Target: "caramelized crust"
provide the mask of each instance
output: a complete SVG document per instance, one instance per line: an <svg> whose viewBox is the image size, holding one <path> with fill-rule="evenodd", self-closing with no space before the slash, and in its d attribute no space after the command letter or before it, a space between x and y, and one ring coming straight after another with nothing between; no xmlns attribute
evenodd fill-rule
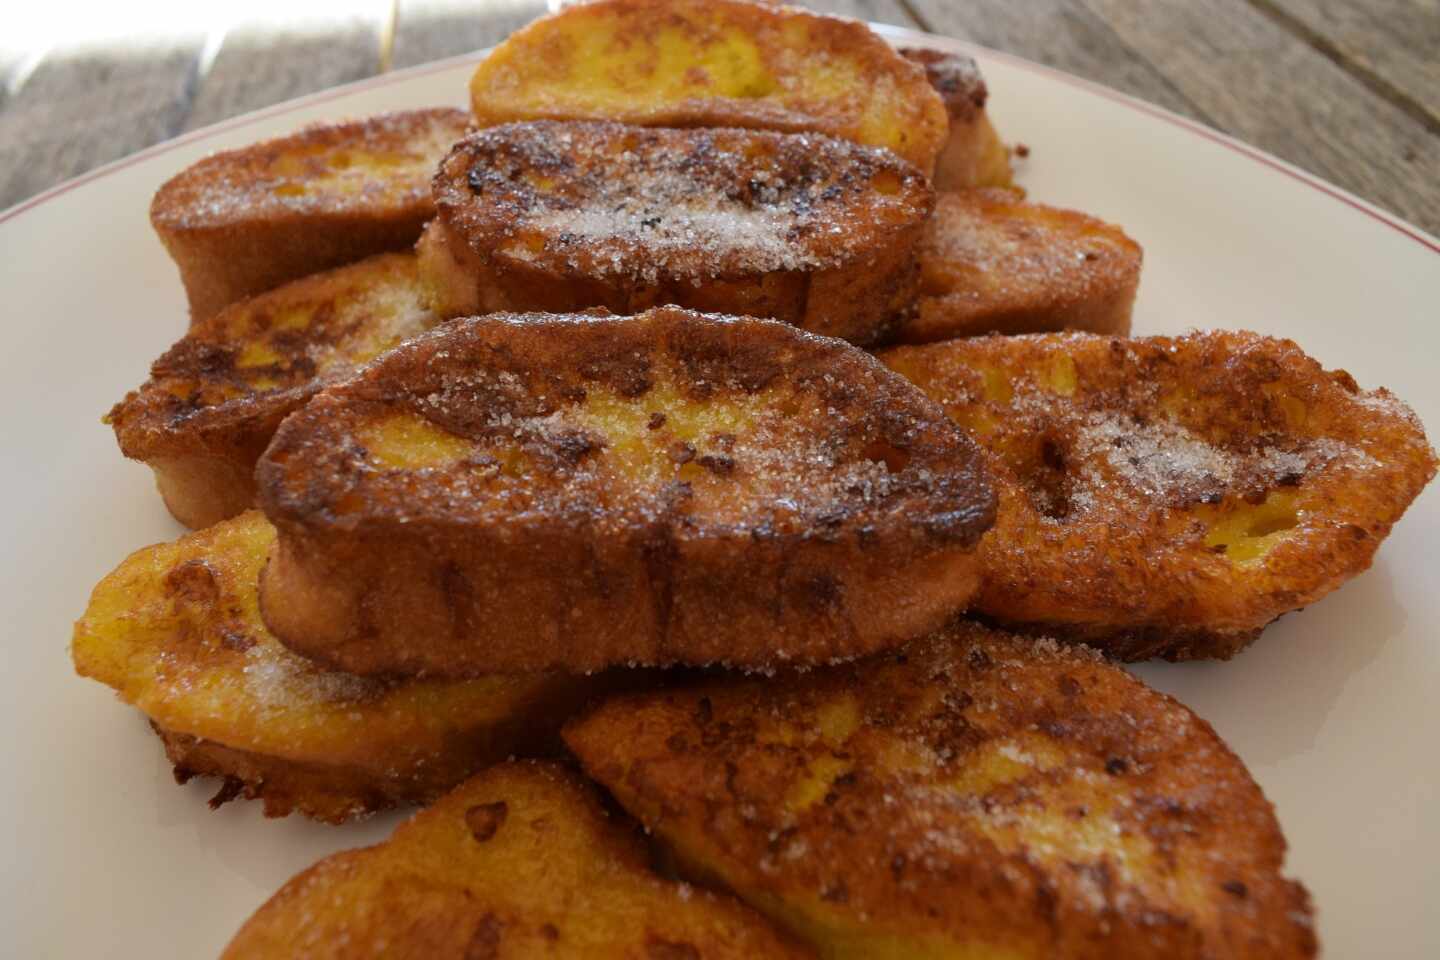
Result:
<svg viewBox="0 0 1440 960"><path fill-rule="evenodd" d="M1436 471L1435 457L1413 412L1384 389L1364 393L1344 371L1325 371L1293 343L1244 332L1206 332L1175 338L1125 339L1076 334L981 338L889 351L882 360L915 382L986 447L1001 497L996 526L980 547L985 581L973 609L1006 625L1090 642L1124 659L1229 657L1274 618L1313 602L1367 568L1380 542Z"/></svg>
<svg viewBox="0 0 1440 960"><path fill-rule="evenodd" d="M1243 766L1202 719L1086 650L1015 638L965 623L934 639L863 663L768 681L721 681L686 690L614 699L566 730L566 739L591 774L670 849L685 872L721 882L829 958L1012 958L1016 960L1299 958L1317 952L1305 889L1281 876L1285 844L1269 803Z"/></svg>
<svg viewBox="0 0 1440 960"><path fill-rule="evenodd" d="M254 466L282 419L303 404L328 381L342 378L390 347L425 330L436 321L412 254L387 254L301 280L241 302L194 324L184 337L153 364L150 379L113 408L107 416L124 455L151 465L163 498L175 518L193 528L204 527L251 508L255 501Z"/></svg>
<svg viewBox="0 0 1440 960"><path fill-rule="evenodd" d="M902 56L924 68L927 78L944 103L949 117L949 136L936 162L932 179L936 190L949 191L978 187L1009 187L1012 181L1008 150L1000 140L986 112L988 91L976 62L968 56L925 48L904 48L899 51Z"/></svg>
<svg viewBox="0 0 1440 960"><path fill-rule="evenodd" d="M656 877L647 869L643 847L631 828L606 815L590 788L556 765L511 762L478 775L400 827L381 845L332 855L290 880L246 922L223 953L225 960L307 957L311 960L356 960L379 957L401 960L475 960L544 957L559 960L802 960L806 953L784 942L756 915L731 899Z"/></svg>
<svg viewBox="0 0 1440 960"><path fill-rule="evenodd" d="M461 110L440 108L383 114L356 121L311 126L295 134L207 157L162 185L151 205L151 223L179 268L194 322L210 316L225 306L291 280L380 253L410 248L434 212L428 184L438 161L469 127L469 117Z"/></svg>
<svg viewBox="0 0 1440 960"><path fill-rule="evenodd" d="M615 662L725 664L762 668L781 662L816 663L888 647L934 628L965 603L973 587L973 546L992 520L993 498L973 443L913 387L857 349L771 321L702 315L659 307L636 317L504 315L455 321L396 349L287 419L257 468L261 503L281 534L261 585L265 621L293 650L347 671L461 675L555 667L589 671Z"/></svg>
<svg viewBox="0 0 1440 960"><path fill-rule="evenodd" d="M275 533L259 512L251 512L198 533L137 551L96 587L85 615L76 624L71 651L77 672L106 684L150 718L182 782L194 775L223 777L226 781L214 804L239 795L263 800L268 816L283 816L294 810L323 821L336 822L391 806L430 802L474 772L511 755L551 751L559 723L591 695L615 687L611 679L562 675L500 676L460 682L370 680L325 670L289 652L265 629L258 612L257 581Z"/></svg>
<svg viewBox="0 0 1440 960"><path fill-rule="evenodd" d="M443 160L434 182L440 238L424 242L421 255L442 265L428 271L447 315L518 310L571 311L600 306L627 315L665 302L707 311L770 317L861 344L875 341L913 299L916 268L911 254L931 209L934 194L919 171L888 153L821 136L732 129L647 129L617 124L533 122L494 127L467 137Z"/></svg>
<svg viewBox="0 0 1440 960"><path fill-rule="evenodd" d="M1017 334L1070 329L1112 334L1128 334L1141 271L1142 249L1119 228L1081 213L1025 202L1018 190L990 189L941 194L917 249L920 266L920 295L910 315L895 328L894 339L905 343L921 343L989 333Z"/></svg>
<svg viewBox="0 0 1440 960"><path fill-rule="evenodd" d="M947 136L946 109L922 72L859 21L814 14L793 7L726 0L603 0L567 8L517 31L478 66L471 82L472 109L480 127L522 120L611 120L629 124L670 127L734 127L792 132L811 131L891 150L929 175Z"/></svg>

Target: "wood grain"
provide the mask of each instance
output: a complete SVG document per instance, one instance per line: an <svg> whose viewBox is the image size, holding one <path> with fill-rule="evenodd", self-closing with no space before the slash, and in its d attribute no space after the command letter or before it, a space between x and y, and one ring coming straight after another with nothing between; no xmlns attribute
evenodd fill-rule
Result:
<svg viewBox="0 0 1440 960"><path fill-rule="evenodd" d="M1015 54L1118 89L1203 122L1211 119L1150 63L1136 55L1101 18L1076 0L1029 0L1019 3L1008 0L910 0L910 5L926 29ZM1003 135L1003 108L997 104L996 121Z"/></svg>
<svg viewBox="0 0 1440 960"><path fill-rule="evenodd" d="M111 50L59 49L46 56L0 111L0 210L65 180L179 133L195 83L202 39L197 36L158 44L134 46L122 53Z"/></svg>
<svg viewBox="0 0 1440 960"><path fill-rule="evenodd" d="M372 76L380 71L384 32L388 29L388 10L371 5L372 11L342 18L242 24L228 31L201 86L185 123L185 130L194 129L298 96Z"/></svg>
<svg viewBox="0 0 1440 960"><path fill-rule="evenodd" d="M1440 135L1440 3L1435 0L1369 0L1361 4L1350 0L1250 0L1258 8L1282 21L1311 45L1396 103L1410 105L1428 121L1430 132Z"/></svg>
<svg viewBox="0 0 1440 960"><path fill-rule="evenodd" d="M1362 83L1272 19L1247 4L1216 0L1136 5L1128 0L1085 0L1130 48L1154 65L1219 128L1325 178L1433 232L1440 232L1440 194L1430 186L1440 181L1440 140L1404 111L1368 90Z"/></svg>
<svg viewBox="0 0 1440 960"><path fill-rule="evenodd" d="M395 21L392 66L402 68L493 46L514 31L546 11L545 0L497 0L481 5L461 0L398 0Z"/></svg>

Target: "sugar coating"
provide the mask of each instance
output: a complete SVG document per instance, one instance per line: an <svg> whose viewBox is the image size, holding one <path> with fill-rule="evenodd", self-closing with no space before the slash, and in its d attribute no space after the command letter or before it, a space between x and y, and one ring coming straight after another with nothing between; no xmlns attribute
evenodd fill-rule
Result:
<svg viewBox="0 0 1440 960"><path fill-rule="evenodd" d="M924 467L892 472L884 462L857 454L840 431L815 430L812 419L779 412L785 399L797 396L787 388L748 396L737 384L719 385L724 392L714 405L697 404L702 412L688 440L676 436L677 410L693 401L668 387L682 377L678 370L655 369L656 388L634 399L621 399L595 386L584 399L558 402L535 395L530 385L512 372L483 370L443 377L441 388L419 399L417 405L438 422L454 421L480 409L484 415L465 432L480 436L463 472L449 477L455 497L487 499L488 494L529 496L530 476L508 477L500 465L506 450L526 453L524 471L544 472L549 483L561 485L560 498L576 503L599 498L608 506L643 511L652 504L680 497L691 515L722 523L752 523L758 513L771 520L789 517L811 521L818 511L877 503L901 491L922 492L938 488L942 478ZM639 483L611 483L618 456L629 456ZM747 491L739 503L721 492L727 481ZM596 410L598 403L608 412L619 406L621 420ZM839 422L840 412L828 407L825 419ZM699 488L713 480L709 495ZM630 443L624 455L615 448Z"/></svg>
<svg viewBox="0 0 1440 960"><path fill-rule="evenodd" d="M453 181L437 193L440 205L465 222L477 252L557 266L574 273L629 278L645 282L785 271L810 271L855 260L877 244L874 230L919 223L927 189L919 172L887 152L817 135L734 130L642 130L613 124L536 122L505 125L473 135L456 150L466 157L465 188L455 182L462 171L451 156L441 173ZM885 189L874 188L876 175L885 177Z"/></svg>
<svg viewBox="0 0 1440 960"><path fill-rule="evenodd" d="M289 651L278 643L267 641L254 644L246 653L243 669L246 691L263 710L292 710L313 709L316 704L332 705L348 702L359 702L376 697L387 688L382 682L335 671L321 669L311 662Z"/></svg>

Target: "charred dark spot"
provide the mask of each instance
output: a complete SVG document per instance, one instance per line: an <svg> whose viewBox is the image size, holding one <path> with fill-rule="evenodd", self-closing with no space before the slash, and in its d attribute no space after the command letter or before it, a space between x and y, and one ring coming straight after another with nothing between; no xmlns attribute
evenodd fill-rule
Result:
<svg viewBox="0 0 1440 960"><path fill-rule="evenodd" d="M595 450L597 446L596 439L584 432L577 431L564 433L554 436L551 442L554 450L562 460L571 465L577 464L587 454Z"/></svg>
<svg viewBox="0 0 1440 960"><path fill-rule="evenodd" d="M837 880L825 886L821 893L821 899L827 902L836 903L848 903L849 896L848 887L843 880Z"/></svg>
<svg viewBox="0 0 1440 960"><path fill-rule="evenodd" d="M672 444L667 452L669 459L676 464L684 464L689 462L695 458L696 452L695 448L691 445L682 441L678 441Z"/></svg>
<svg viewBox="0 0 1440 960"><path fill-rule="evenodd" d="M699 725L703 726L709 723L713 717L713 708L712 703L709 697L701 697L697 705L695 717L696 721Z"/></svg>
<svg viewBox="0 0 1440 960"><path fill-rule="evenodd" d="M1119 757L1112 757L1106 760L1105 768L1106 772L1115 776L1119 776L1127 773L1129 769L1129 763L1125 758Z"/></svg>
<svg viewBox="0 0 1440 960"><path fill-rule="evenodd" d="M487 913L481 919L472 934L464 954L465 960L494 960L498 959L502 936L503 924L493 913Z"/></svg>
<svg viewBox="0 0 1440 960"><path fill-rule="evenodd" d="M971 650L967 657L967 661L971 670L975 672L984 672L990 670L994 665L993 661L986 651L980 648L976 648Z"/></svg>
<svg viewBox="0 0 1440 960"><path fill-rule="evenodd" d="M1300 471L1292 471L1286 473L1278 478L1276 482L1279 486L1285 487L1298 486L1302 481L1305 475Z"/></svg>
<svg viewBox="0 0 1440 960"><path fill-rule="evenodd" d="M895 854L890 861L890 871L894 879L898 881L905 871L908 861L904 854Z"/></svg>
<svg viewBox="0 0 1440 960"><path fill-rule="evenodd" d="M735 460L728 456L717 454L707 454L699 458L699 464L717 475L725 476L733 473L735 466Z"/></svg>
<svg viewBox="0 0 1440 960"><path fill-rule="evenodd" d="M689 747L688 739L681 733L675 733L666 739L666 747L671 751L675 753L683 753L687 751Z"/></svg>
<svg viewBox="0 0 1440 960"><path fill-rule="evenodd" d="M203 560L189 560L175 567L166 575L164 584L167 594L184 603L212 604L218 600L220 590L218 580L214 572Z"/></svg>
<svg viewBox="0 0 1440 960"><path fill-rule="evenodd" d="M467 175L467 181L472 192L478 195L483 191L485 185L486 173L486 168L481 164L477 163L471 167Z"/></svg>
<svg viewBox="0 0 1440 960"><path fill-rule="evenodd" d="M1245 899L1248 895L1248 888L1246 884L1237 880L1230 880L1221 884L1221 888L1227 893L1239 899Z"/></svg>
<svg viewBox="0 0 1440 960"><path fill-rule="evenodd" d="M843 595L841 584L830 574L818 574L804 579L800 584L801 594L811 607L818 609L828 609L839 605Z"/></svg>
<svg viewBox="0 0 1440 960"><path fill-rule="evenodd" d="M667 421L666 415L660 412L653 412L650 416L647 425L647 429L652 430L656 430L662 427Z"/></svg>
<svg viewBox="0 0 1440 960"><path fill-rule="evenodd" d="M489 841L503 824L508 814L508 804L502 800L492 803L482 804L471 807L466 811L465 818L466 824L475 840L482 843Z"/></svg>
<svg viewBox="0 0 1440 960"><path fill-rule="evenodd" d="M226 629L221 632L220 642L224 648L241 653L246 652L258 642L247 633L230 629Z"/></svg>
<svg viewBox="0 0 1440 960"><path fill-rule="evenodd" d="M1079 695L1082 691L1081 684L1068 674L1060 675L1058 682L1058 687L1061 694L1067 698L1073 698Z"/></svg>
<svg viewBox="0 0 1440 960"><path fill-rule="evenodd" d="M541 936L548 941L555 942L559 940L560 935L558 930L553 924L545 923L540 929Z"/></svg>

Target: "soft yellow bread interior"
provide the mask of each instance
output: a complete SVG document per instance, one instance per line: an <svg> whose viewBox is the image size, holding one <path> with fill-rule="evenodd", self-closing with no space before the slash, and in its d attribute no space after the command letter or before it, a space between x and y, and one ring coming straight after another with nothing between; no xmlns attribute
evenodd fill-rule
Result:
<svg viewBox="0 0 1440 960"><path fill-rule="evenodd" d="M814 130L889 149L929 173L949 131L945 108L919 68L907 62L860 22L816 15L793 8L727 0L603 0L571 7L518 31L479 65L471 83L472 109L481 126L526 119L610 119L633 123L674 126L741 126L795 131Z"/></svg>

